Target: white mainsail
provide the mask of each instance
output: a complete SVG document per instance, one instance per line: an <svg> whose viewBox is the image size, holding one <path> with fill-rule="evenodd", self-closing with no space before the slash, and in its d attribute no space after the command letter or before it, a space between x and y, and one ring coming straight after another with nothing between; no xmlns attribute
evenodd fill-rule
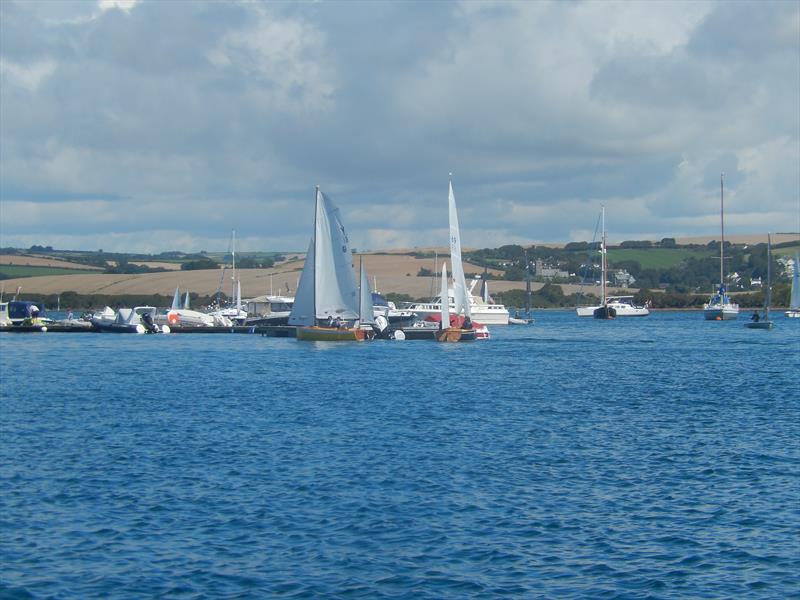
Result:
<svg viewBox="0 0 800 600"><path fill-rule="evenodd" d="M442 328L448 328L450 324L449 301L448 280L446 264L444 261L442 266L441 287L441 320Z"/></svg>
<svg viewBox="0 0 800 600"><path fill-rule="evenodd" d="M790 309L795 310L800 310L800 253L795 253L794 259L792 283L790 301Z"/></svg>
<svg viewBox="0 0 800 600"><path fill-rule="evenodd" d="M325 319L329 317L339 317L346 320L354 320L359 318L357 289L348 239L337 208L317 187L315 207L315 228L299 283L295 300L289 320L290 325L315 325L317 319Z"/></svg>
<svg viewBox="0 0 800 600"><path fill-rule="evenodd" d="M452 184L452 180L449 183L449 216L450 238L450 250L452 267L455 310L457 315L463 312L465 316L471 317L470 312L470 305L461 256L461 247L459 226L454 194ZM447 294L443 294L443 303L446 302Z"/></svg>
<svg viewBox="0 0 800 600"><path fill-rule="evenodd" d="M311 326L315 324L314 300L315 258L315 246L314 237L312 237L308 249L303 269L298 283L294 301L288 322L289 325L304 326Z"/></svg>
<svg viewBox="0 0 800 600"><path fill-rule="evenodd" d="M185 294L184 302L183 305L183 309L187 311L190 307L190 294L188 290L187 290Z"/></svg>
<svg viewBox="0 0 800 600"><path fill-rule="evenodd" d="M374 314L374 308L372 298L372 294L365 269L362 262L360 265L360 283L359 320L361 325L371 325L375 323Z"/></svg>

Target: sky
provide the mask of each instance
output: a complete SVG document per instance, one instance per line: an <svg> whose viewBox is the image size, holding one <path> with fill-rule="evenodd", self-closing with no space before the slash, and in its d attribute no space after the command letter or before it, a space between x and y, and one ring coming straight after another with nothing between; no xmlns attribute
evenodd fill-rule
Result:
<svg viewBox="0 0 800 600"><path fill-rule="evenodd" d="M720 173L725 172L725 234L800 232L800 2L610 2L388 2L254 2L1 0L0 5L0 246L50 245L57 248L133 252L226 250L235 229L238 251L294 251L306 248L313 224L314 189L317 184L339 206L353 246L362 251L447 245L447 191L450 172L458 205L462 244L468 247L590 240L604 204L609 241L719 235Z"/></svg>

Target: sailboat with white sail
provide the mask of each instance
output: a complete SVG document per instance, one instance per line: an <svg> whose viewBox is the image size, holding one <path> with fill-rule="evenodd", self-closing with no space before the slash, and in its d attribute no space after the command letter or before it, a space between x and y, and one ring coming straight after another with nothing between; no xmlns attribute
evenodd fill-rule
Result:
<svg viewBox="0 0 800 600"><path fill-rule="evenodd" d="M720 178L720 216L721 230L720 253L720 283L716 293L713 293L708 303L704 304L703 314L705 320L713 320L717 321L726 320L732 320L738 318L739 308L738 304L732 302L730 297L727 292L724 275L724 172Z"/></svg>
<svg viewBox="0 0 800 600"><path fill-rule="evenodd" d="M795 253L793 267L792 283L791 287L790 304L789 309L784 313L787 318L800 318L800 253Z"/></svg>
<svg viewBox="0 0 800 600"><path fill-rule="evenodd" d="M429 302L423 302L408 304L405 308L413 312L421 319L435 317L441 313L443 303L449 303L449 310L456 314L466 314L470 318L483 325L507 325L509 321L509 313L504 305L487 302L471 293L480 279L476 279L468 289L466 284L461 255L460 232L452 181L449 184L448 204L450 239L450 247L453 288L441 288L445 290L436 298Z"/></svg>
<svg viewBox="0 0 800 600"><path fill-rule="evenodd" d="M476 339L476 332L471 323L469 312L469 302L463 303L457 307L453 318L451 320L450 306L448 302L442 302L440 305L440 325L439 331L435 334L435 339L440 342L449 342L472 341ZM441 288L442 297L448 296L448 276L446 263L444 261L442 267ZM455 280L457 276L454 272L454 289L458 289ZM460 310L464 310L464 314L461 316Z"/></svg>
<svg viewBox="0 0 800 600"><path fill-rule="evenodd" d="M767 266L767 287L765 295L764 316L762 317L755 311L750 321L744 325L751 329L771 329L775 326L770 317L771 293L772 290L771 281L771 264L772 260L771 245L771 239L768 233Z"/></svg>
<svg viewBox="0 0 800 600"><path fill-rule="evenodd" d="M288 324L296 327L296 339L307 341L361 341L368 339L365 330L360 327L361 312L360 308L361 302L353 270L349 241L338 210L329 198L316 187L314 228Z"/></svg>

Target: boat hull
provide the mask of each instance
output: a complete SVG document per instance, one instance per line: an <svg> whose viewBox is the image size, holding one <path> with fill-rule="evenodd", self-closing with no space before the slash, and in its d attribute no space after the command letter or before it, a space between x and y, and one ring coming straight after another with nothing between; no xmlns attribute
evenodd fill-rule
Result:
<svg viewBox="0 0 800 600"><path fill-rule="evenodd" d="M784 315L788 318L800 318L800 309L792 309L785 311Z"/></svg>
<svg viewBox="0 0 800 600"><path fill-rule="evenodd" d="M362 329L352 328L348 329L340 328L333 328L314 326L298 326L296 332L296 336L297 340L306 341L363 341L368 338L366 331Z"/></svg>
<svg viewBox="0 0 800 600"><path fill-rule="evenodd" d="M750 329L771 329L774 327L774 323L771 321L760 321L756 322L749 322L744 325Z"/></svg>
<svg viewBox="0 0 800 600"><path fill-rule="evenodd" d="M485 310L476 309L476 306L470 306L470 315L473 320L486 325L509 325L509 314L507 310L502 308ZM412 306L409 310L416 314L419 319L424 320L428 317L441 315L441 306L438 304L429 304L422 306ZM451 304L450 310L454 313L456 308Z"/></svg>
<svg viewBox="0 0 800 600"><path fill-rule="evenodd" d="M635 306L622 303L609 303L609 307L614 309L617 317L644 317L649 315L650 313L648 308L643 306ZM603 307L600 305L595 305L593 306L584 306L576 308L576 314L580 317L593 317L596 310Z"/></svg>
<svg viewBox="0 0 800 600"><path fill-rule="evenodd" d="M703 312L704 318L706 320L714 321L729 320L734 320L738 318L739 309L721 308L705 308Z"/></svg>
<svg viewBox="0 0 800 600"><path fill-rule="evenodd" d="M616 318L617 314L616 310L609 306L599 306L593 313L593 317L596 319L607 320L611 320Z"/></svg>
<svg viewBox="0 0 800 600"><path fill-rule="evenodd" d="M452 343L470 341L474 341L476 338L476 333L474 329L462 329L451 327L444 330L437 331L435 339L439 342Z"/></svg>

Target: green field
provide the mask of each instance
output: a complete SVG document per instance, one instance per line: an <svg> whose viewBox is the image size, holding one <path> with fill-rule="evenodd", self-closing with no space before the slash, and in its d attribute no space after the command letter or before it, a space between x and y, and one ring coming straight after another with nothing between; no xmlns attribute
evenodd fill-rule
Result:
<svg viewBox="0 0 800 600"><path fill-rule="evenodd" d="M784 247L778 248L773 248L773 254L776 258L779 256L785 256L793 258L796 253L800 253L800 244L795 246Z"/></svg>
<svg viewBox="0 0 800 600"><path fill-rule="evenodd" d="M677 266L685 260L691 257L699 259L716 255L714 249L696 248L609 248L608 253L608 259L611 264L623 261L636 261L644 268L667 269Z"/></svg>
<svg viewBox="0 0 800 600"><path fill-rule="evenodd" d="M100 271L85 269L63 268L43 266L13 265L0 265L0 274L8 278L18 278L44 276L61 275L84 274L98 273Z"/></svg>

